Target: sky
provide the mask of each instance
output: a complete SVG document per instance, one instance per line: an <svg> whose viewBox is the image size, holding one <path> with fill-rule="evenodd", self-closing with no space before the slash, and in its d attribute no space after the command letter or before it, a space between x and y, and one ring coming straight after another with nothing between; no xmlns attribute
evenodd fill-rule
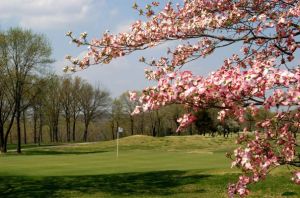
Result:
<svg viewBox="0 0 300 198"><path fill-rule="evenodd" d="M0 30L4 31L12 27L21 27L25 29L30 29L34 32L44 34L50 42L53 49L52 57L56 60L51 66L58 75L65 75L62 71L63 67L69 64L64 57L69 54L73 56L80 56L85 53L87 49L85 46L78 48L74 44L70 43L70 39L65 36L65 32L72 31L76 36L83 32L87 32L90 38L99 38L101 34L107 30L113 33L124 31L128 31L131 23L141 18L136 11L132 9L133 2L144 4L152 1L148 0L0 0ZM141 52L137 52L125 57L120 58L113 61L108 65L100 65L92 66L85 70L77 72L72 75L81 77L96 86L100 86L109 91L113 97L117 97L123 93L130 90L140 90L154 84L144 79L144 70L146 66L138 61L139 57L144 56L147 58L165 56L168 46L175 47L175 43L168 43L158 47ZM222 64L224 58L230 56L230 50L224 50L215 52L214 56L187 65L186 69L191 70L196 74L205 75L212 71Z"/></svg>

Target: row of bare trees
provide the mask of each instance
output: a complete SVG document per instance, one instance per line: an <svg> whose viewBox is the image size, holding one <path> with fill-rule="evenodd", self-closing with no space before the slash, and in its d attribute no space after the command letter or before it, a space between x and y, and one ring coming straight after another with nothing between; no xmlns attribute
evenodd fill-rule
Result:
<svg viewBox="0 0 300 198"><path fill-rule="evenodd" d="M69 77L61 77L54 75L52 75L45 79L45 85L32 107L33 129L34 143L41 142L43 126L46 124L49 128L50 141L55 142L64 141L68 142L73 141L78 141L76 133L76 126L79 121L84 124L84 128L82 140L87 142L88 136L88 130L91 122L99 118L100 119L107 115L111 100L108 92L97 87L93 87L92 85L78 77L73 78ZM59 121L63 118L65 125L65 132L66 139L62 140L62 135L59 131Z"/></svg>
<svg viewBox="0 0 300 198"><path fill-rule="evenodd" d="M63 142L88 141L89 126L92 122L107 117L109 111L111 98L108 92L92 85L78 77L62 77L51 74L38 79L38 83L34 84L34 92L35 96L29 101L27 97L32 94L30 89L21 96L22 100L21 118L20 122L16 122L16 113L14 112L15 104L9 96L8 92L2 91L2 95L7 97L1 98L1 123L3 122L1 135L4 137L0 144L1 152L7 152L7 147L8 135L12 132L12 126L15 126L16 131L20 130L16 137L19 149L19 142L40 144L44 142ZM79 131L76 128L78 123L84 126L83 132L79 134L75 133ZM32 139L28 141L28 130ZM11 91L8 87L6 91ZM64 125L63 130L61 125ZM20 137L23 136L23 141ZM27 101L25 106L25 101Z"/></svg>
<svg viewBox="0 0 300 198"><path fill-rule="evenodd" d="M44 35L34 33L29 30L25 30L18 28L13 28L0 33L0 149L3 153L7 152L7 147L8 139L12 132L16 133L17 152L21 153L21 142L27 143L27 133L29 128L27 124L29 120L33 121L32 131L34 143L41 143L43 136L43 127L48 126L49 130L50 141L55 142L59 141L60 134L59 131L59 122L62 116L66 124L66 141L76 141L76 124L79 117L81 116L84 127L83 141L86 141L88 136L88 129L91 122L105 114L109 105L110 98L108 92L94 87L80 78L62 77L50 74L48 66L54 61L51 58L51 47Z"/></svg>

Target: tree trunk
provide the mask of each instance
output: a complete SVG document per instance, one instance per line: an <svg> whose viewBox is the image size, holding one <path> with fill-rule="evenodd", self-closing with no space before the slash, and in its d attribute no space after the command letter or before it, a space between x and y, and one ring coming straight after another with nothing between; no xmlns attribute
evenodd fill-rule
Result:
<svg viewBox="0 0 300 198"><path fill-rule="evenodd" d="M38 137L38 141L39 147L42 141L43 141L42 134L43 120L41 112L40 111L39 122L39 128Z"/></svg>
<svg viewBox="0 0 300 198"><path fill-rule="evenodd" d="M74 143L76 140L76 116L74 113L73 117L73 121L72 134L72 138L74 139L72 139Z"/></svg>
<svg viewBox="0 0 300 198"><path fill-rule="evenodd" d="M1 146L0 151L0 153L7 153L7 144L3 143ZM4 138L3 139L4 141Z"/></svg>
<svg viewBox="0 0 300 198"><path fill-rule="evenodd" d="M85 126L83 140L85 142L87 142L88 133L88 129L89 123L85 123Z"/></svg>
<svg viewBox="0 0 300 198"><path fill-rule="evenodd" d="M115 139L114 130L114 121L112 119L111 123L111 127L112 139L114 140Z"/></svg>
<svg viewBox="0 0 300 198"><path fill-rule="evenodd" d="M13 144L12 133L10 132L9 134L10 144Z"/></svg>
<svg viewBox="0 0 300 198"><path fill-rule="evenodd" d="M6 153L6 150L4 149L5 145L4 147L5 144L4 135L4 130L2 126L0 128L0 152L2 153Z"/></svg>
<svg viewBox="0 0 300 198"><path fill-rule="evenodd" d="M51 128L50 132L51 131L50 137L51 135L51 141L53 142L57 142L59 141L58 136L58 127L59 117L56 115L51 118L52 119L50 128Z"/></svg>
<svg viewBox="0 0 300 198"><path fill-rule="evenodd" d="M19 81L17 81L16 86L15 105L16 103L15 109L16 107L16 117L17 133L17 153L21 153L21 121L20 123L21 117L21 102L22 92L21 85Z"/></svg>
<svg viewBox="0 0 300 198"><path fill-rule="evenodd" d="M130 121L131 131L131 135L134 135L134 120L132 116L130 116Z"/></svg>
<svg viewBox="0 0 300 198"><path fill-rule="evenodd" d="M23 121L23 125L24 139L24 144L27 144L27 137L26 122L26 112L25 114L26 110L24 110L22 114Z"/></svg>
<svg viewBox="0 0 300 198"><path fill-rule="evenodd" d="M66 115L66 121L65 119L66 123L66 127L67 137L67 142L70 142L71 140L71 136L70 123L70 119L68 115Z"/></svg>
<svg viewBox="0 0 300 198"><path fill-rule="evenodd" d="M58 142L59 141L58 136L59 138L59 126L58 128L59 123L59 113L57 113L58 116L56 117L55 128L55 141Z"/></svg>
<svg viewBox="0 0 300 198"><path fill-rule="evenodd" d="M55 123L53 135L54 136L53 139L55 142L58 142L58 120L56 120Z"/></svg>
<svg viewBox="0 0 300 198"><path fill-rule="evenodd" d="M37 115L36 110L34 110L33 121L33 141L35 145L37 142Z"/></svg>
<svg viewBox="0 0 300 198"><path fill-rule="evenodd" d="M152 136L155 137L156 137L157 133L156 134L156 129L155 124L152 128Z"/></svg>
<svg viewBox="0 0 300 198"><path fill-rule="evenodd" d="M3 144L1 147L1 153L7 153L7 144Z"/></svg>
<svg viewBox="0 0 300 198"><path fill-rule="evenodd" d="M17 153L21 153L21 125L20 127L21 123L20 122L21 114L20 110L17 110L16 118L17 130Z"/></svg>
<svg viewBox="0 0 300 198"><path fill-rule="evenodd" d="M10 128L8 128L4 138L4 145L3 148L4 146L3 151L5 154L7 151L7 145L9 134L11 137L11 133L10 130L12 125L10 126L8 127Z"/></svg>
<svg viewBox="0 0 300 198"><path fill-rule="evenodd" d="M142 113L141 117L142 115L141 120L142 118L141 123L141 130L140 128L142 136L144 133L144 113Z"/></svg>
<svg viewBox="0 0 300 198"><path fill-rule="evenodd" d="M53 121L50 125L52 126L49 126L50 130L49 129L49 134L50 142L54 142L53 139L53 130L54 132Z"/></svg>
<svg viewBox="0 0 300 198"><path fill-rule="evenodd" d="M9 136L10 138L10 144L12 144L12 136L11 129L13 125L16 114L16 110L18 109L14 108L14 110L10 119L10 121L6 129L6 133L3 135L5 135L4 140L5 152L6 150L8 139ZM2 124L2 129L4 130L3 126Z"/></svg>

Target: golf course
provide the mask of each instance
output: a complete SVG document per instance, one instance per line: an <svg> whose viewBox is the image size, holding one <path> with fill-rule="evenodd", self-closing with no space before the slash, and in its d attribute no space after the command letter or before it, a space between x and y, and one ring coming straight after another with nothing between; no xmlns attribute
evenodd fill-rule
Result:
<svg viewBox="0 0 300 198"><path fill-rule="evenodd" d="M230 160L226 156L226 152L232 152L235 146L235 137L226 138L218 137L190 136L173 136L157 138L146 136L132 136L119 139L119 157L116 156L116 140L90 143L79 143L55 145L43 145L39 147L31 145L24 147L22 155L18 155L14 152L12 144L7 155L0 155L0 197L11 198L18 198L41 197L45 198L56 197L90 197L94 198L103 197L111 198L124 197L144 197L150 198L173 197L177 198L192 197L227 197L227 185L236 181L240 172L236 169L232 169ZM254 186L250 187L251 192L250 197L300 197L300 188L292 183L285 167L276 170L265 180Z"/></svg>

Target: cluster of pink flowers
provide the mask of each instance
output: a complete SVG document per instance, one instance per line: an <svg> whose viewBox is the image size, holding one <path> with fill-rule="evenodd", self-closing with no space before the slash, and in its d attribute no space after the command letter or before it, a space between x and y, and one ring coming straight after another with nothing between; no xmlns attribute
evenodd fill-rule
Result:
<svg viewBox="0 0 300 198"><path fill-rule="evenodd" d="M248 191L247 186L250 182L250 178L246 176L240 176L238 182L235 184L230 184L228 188L228 193L229 197L233 197L236 193L237 194L241 197L244 197L249 194L249 189Z"/></svg>
<svg viewBox="0 0 300 198"><path fill-rule="evenodd" d="M295 172L293 178L292 176L292 180L297 184L300 184L300 172L298 171L299 172Z"/></svg>
<svg viewBox="0 0 300 198"><path fill-rule="evenodd" d="M299 156L296 152L297 142L296 144L295 133L291 129L295 123L298 125L300 119L299 113L291 112L279 112L271 119L266 119L265 121L257 123L258 130L254 132L254 136L247 134L245 129L244 134L238 138L237 143L245 146L237 148L234 152L234 157L230 157L233 159L232 165L242 169L248 179L246 183L239 180L237 184L230 185L228 190L230 195L234 192L242 196L247 195L247 184L255 183L266 177L271 170L281 165L291 165L297 167L299 166ZM292 179L297 184L299 184L299 179L297 179L300 173L296 171ZM240 193L239 188L244 189ZM300 111L298 108L296 112Z"/></svg>
<svg viewBox="0 0 300 198"><path fill-rule="evenodd" d="M163 10L155 13L154 9L159 7L159 2L154 2L146 7L146 11L139 10L141 14L145 13L150 18L146 22L136 21L131 27L130 31L115 35L105 32L101 38L87 41L87 34L83 33L79 38L74 38L71 32L66 34L78 45L89 45L89 51L81 61L70 56L67 57L73 65L64 69L74 71L78 68L86 68L93 64L108 64L112 59L127 55L137 50L144 50L172 40L182 40L181 44L174 49L169 49L167 57L149 61L143 57L139 60L149 65L145 72L146 79L157 81L157 85L145 88L138 98L135 92L130 92L130 98L140 103L135 109L133 114L157 109L168 104L182 104L192 111L177 119L180 124L178 130L182 130L196 120L193 113L206 108L214 108L219 109L218 119L222 120L229 116L234 117L240 122L245 122L244 115L248 110L254 117L260 106L268 110L278 109L277 113L271 118L257 124L257 129L253 136L241 136L237 141L242 145L236 149L232 157L233 165L241 169L245 174L241 176L236 184L230 184L228 191L231 198L236 194L242 197L250 193L246 185L263 180L273 168L282 165L288 165L298 169L300 160L296 147L299 146L295 138L300 126L300 67L295 60L295 54L300 47L300 21L300 2L296 0L239 0L235 1L225 0L184 0L182 5L178 4L167 3ZM229 57L220 68L204 77L182 69L183 65L188 62L211 55L220 48L229 46L236 43L242 44L240 52ZM299 170L293 170L293 181L299 185ZM134 5L135 10L139 7Z"/></svg>
<svg viewBox="0 0 300 198"><path fill-rule="evenodd" d="M177 120L180 125L179 126L177 130L177 132L181 130L181 129L186 127L190 125L192 123L197 119L196 116L195 116L191 114L184 114L183 117L182 117Z"/></svg>

